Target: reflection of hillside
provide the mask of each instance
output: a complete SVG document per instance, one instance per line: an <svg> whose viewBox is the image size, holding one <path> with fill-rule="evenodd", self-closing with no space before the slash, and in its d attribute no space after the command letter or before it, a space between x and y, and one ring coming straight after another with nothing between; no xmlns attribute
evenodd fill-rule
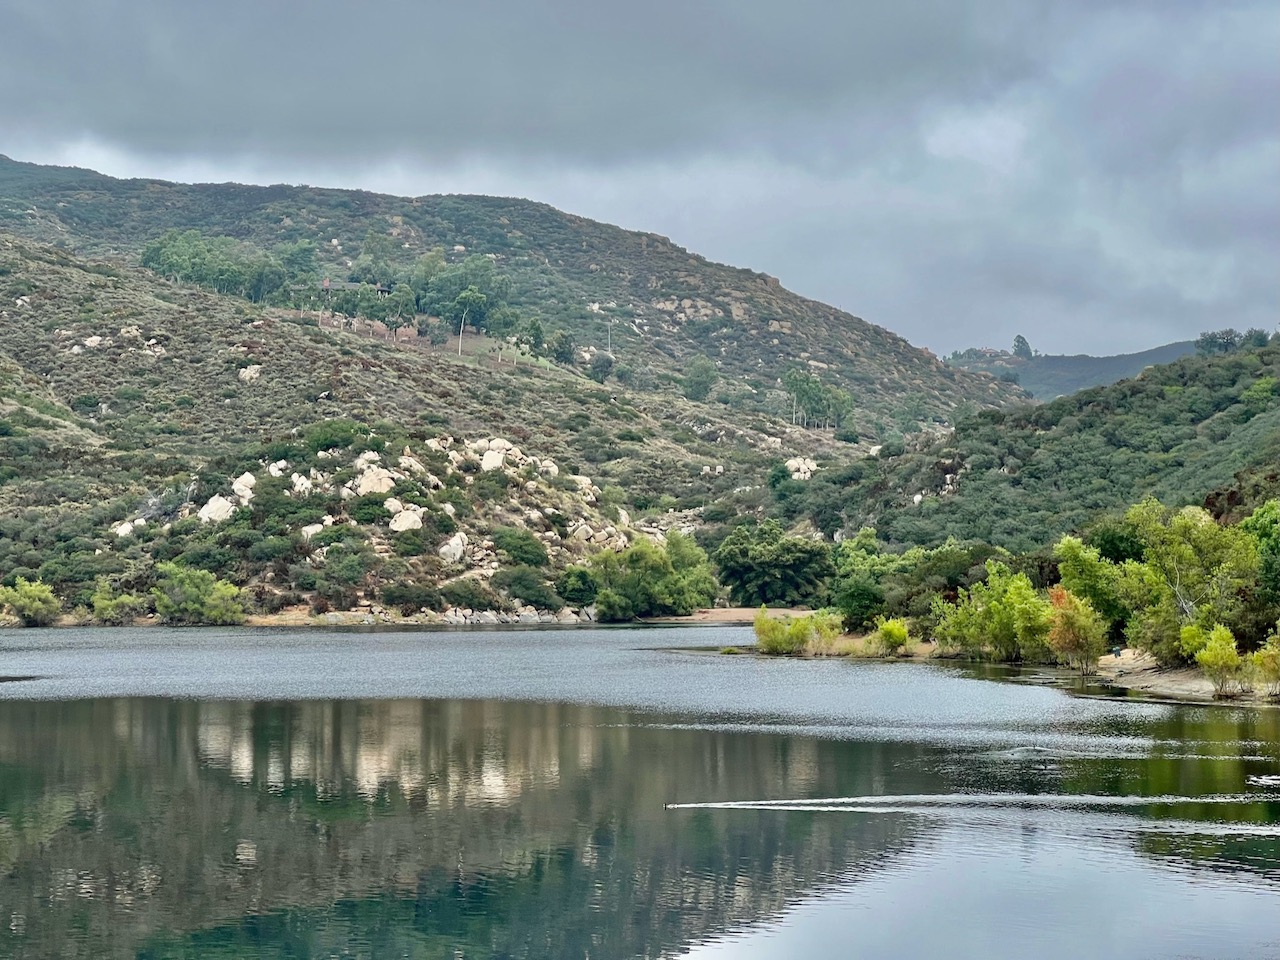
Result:
<svg viewBox="0 0 1280 960"><path fill-rule="evenodd" d="M830 816L743 811L664 812L664 801L874 792L887 776L918 766L924 748L631 725L618 711L586 707L484 702L369 702L254 704L127 700L0 705L0 919L0 956L133 956L148 942L165 955L169 936L198 938L176 952L260 952L256 937L269 927L299 942L295 954L343 949L345 938L384 937L388 952L429 955L448 944L470 944L484 955L618 957L661 953L771 914L826 879L885 860L906 840L904 821L893 817Z"/></svg>

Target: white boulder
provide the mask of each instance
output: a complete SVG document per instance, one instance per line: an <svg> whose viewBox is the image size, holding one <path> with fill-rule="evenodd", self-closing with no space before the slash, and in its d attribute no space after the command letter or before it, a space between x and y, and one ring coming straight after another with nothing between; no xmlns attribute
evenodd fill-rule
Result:
<svg viewBox="0 0 1280 960"><path fill-rule="evenodd" d="M363 496L390 492L396 485L395 477L385 468L375 466L371 466L360 475L357 481L355 493L359 496Z"/></svg>
<svg viewBox="0 0 1280 960"><path fill-rule="evenodd" d="M325 529L324 523L315 523L303 527L300 532L304 540L309 540L316 535Z"/></svg>
<svg viewBox="0 0 1280 960"><path fill-rule="evenodd" d="M482 455L480 468L482 472L488 472L502 468L504 464L506 455L504 451L491 449Z"/></svg>
<svg viewBox="0 0 1280 960"><path fill-rule="evenodd" d="M403 510L395 514L389 523L389 527L392 532L398 533L422 528L423 524L420 515L412 511L407 510Z"/></svg>
<svg viewBox="0 0 1280 960"><path fill-rule="evenodd" d="M214 495L205 505L200 508L197 514L202 523L215 523L222 522L228 519L235 513L236 507L231 501L219 495Z"/></svg>
<svg viewBox="0 0 1280 960"><path fill-rule="evenodd" d="M468 540L464 532L458 531L443 545L438 550L439 556L448 563L459 563L465 554L465 550L468 544Z"/></svg>
<svg viewBox="0 0 1280 960"><path fill-rule="evenodd" d="M402 512L405 508L404 504L397 498L391 497L384 500L384 508L394 515Z"/></svg>
<svg viewBox="0 0 1280 960"><path fill-rule="evenodd" d="M310 494L314 489L312 479L295 472L291 475L292 488L294 493L305 495Z"/></svg>
<svg viewBox="0 0 1280 960"><path fill-rule="evenodd" d="M238 378L243 382L251 382L260 378L262 370L262 365L258 364L252 364L242 368L238 372Z"/></svg>
<svg viewBox="0 0 1280 960"><path fill-rule="evenodd" d="M135 524L129 521L125 521L114 528L112 532L118 537L123 537L131 535L134 531Z"/></svg>
<svg viewBox="0 0 1280 960"><path fill-rule="evenodd" d="M232 489L236 496L246 503L252 500L254 495L254 488L256 484L256 478L251 472L246 472L232 482Z"/></svg>

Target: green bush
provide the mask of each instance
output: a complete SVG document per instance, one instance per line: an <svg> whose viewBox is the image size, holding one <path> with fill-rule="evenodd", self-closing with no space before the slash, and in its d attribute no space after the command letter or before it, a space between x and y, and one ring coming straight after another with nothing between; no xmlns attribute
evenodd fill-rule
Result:
<svg viewBox="0 0 1280 960"><path fill-rule="evenodd" d="M491 585L495 588L504 591L513 598L538 609L556 611L564 606L564 602L547 583L540 570L531 566L523 565L498 571L491 579Z"/></svg>
<svg viewBox="0 0 1280 960"><path fill-rule="evenodd" d="M555 584L557 593L569 604L581 607L591 605L596 599L599 587L596 577L590 568L578 565L571 565L565 569Z"/></svg>
<svg viewBox="0 0 1280 960"><path fill-rule="evenodd" d="M497 597L481 583L476 580L468 578L455 581L441 587L440 592L445 602L450 606L462 609L483 610L498 609L501 604Z"/></svg>
<svg viewBox="0 0 1280 960"><path fill-rule="evenodd" d="M1213 684L1216 697L1227 696L1233 686L1240 683L1244 662L1237 649L1235 639L1230 630L1221 624L1215 624L1209 633L1204 645L1195 656L1196 661L1206 676Z"/></svg>
<svg viewBox="0 0 1280 960"><path fill-rule="evenodd" d="M19 575L12 587L0 587L0 607L8 607L24 626L45 626L53 623L61 611L61 605L51 588L39 580L31 581Z"/></svg>
<svg viewBox="0 0 1280 960"><path fill-rule="evenodd" d="M122 625L130 623L145 612L148 606L147 598L134 593L118 592L103 580L98 586L90 600L94 619L105 625Z"/></svg>
<svg viewBox="0 0 1280 960"><path fill-rule="evenodd" d="M440 590L432 585L400 582L387 585L381 591L383 602L389 605L398 607L403 615L409 616L424 608L439 611L443 606L443 600Z"/></svg>
<svg viewBox="0 0 1280 960"><path fill-rule="evenodd" d="M510 527L499 527L493 531L491 538L498 549L506 553L512 563L525 566L542 567L548 563L548 554L544 545L531 531Z"/></svg>
<svg viewBox="0 0 1280 960"><path fill-rule="evenodd" d="M888 657L897 656L909 641L910 637L907 622L901 618L878 618L876 622L877 628L867 640L871 649L877 656Z"/></svg>
<svg viewBox="0 0 1280 960"><path fill-rule="evenodd" d="M214 625L235 624L243 621L244 612L239 589L232 584L218 579L210 572L173 563L157 564L158 583L152 590L157 615L165 623L192 625L203 624Z"/></svg>

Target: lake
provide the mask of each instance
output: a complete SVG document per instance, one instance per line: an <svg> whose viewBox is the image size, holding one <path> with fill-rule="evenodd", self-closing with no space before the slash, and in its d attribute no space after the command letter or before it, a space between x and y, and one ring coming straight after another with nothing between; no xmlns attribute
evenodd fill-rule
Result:
<svg viewBox="0 0 1280 960"><path fill-rule="evenodd" d="M707 958L1280 957L1280 711L1076 697L1040 682L995 682L961 666L784 660L715 655L719 646L751 642L749 628L385 631L211 630L0 630L0 957Z"/></svg>

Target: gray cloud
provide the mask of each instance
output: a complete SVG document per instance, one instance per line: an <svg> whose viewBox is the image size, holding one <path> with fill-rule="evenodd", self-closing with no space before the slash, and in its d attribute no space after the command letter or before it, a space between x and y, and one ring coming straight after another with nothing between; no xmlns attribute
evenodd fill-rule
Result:
<svg viewBox="0 0 1280 960"><path fill-rule="evenodd" d="M921 1L910 5L661 0L639 5L560 0L539 3L297 3L227 0L216 4L11 0L0 14L7 55L0 63L0 114L13 156L94 165L109 172L217 179L284 180L407 192L498 192L542 199L582 214L663 233L705 255L771 272L802 293L832 302L941 351L977 343L1005 345L1020 331L1039 349L1100 352L1140 348L1213 326L1275 326L1280 298L1280 57L1280 14L1271 2Z"/></svg>

